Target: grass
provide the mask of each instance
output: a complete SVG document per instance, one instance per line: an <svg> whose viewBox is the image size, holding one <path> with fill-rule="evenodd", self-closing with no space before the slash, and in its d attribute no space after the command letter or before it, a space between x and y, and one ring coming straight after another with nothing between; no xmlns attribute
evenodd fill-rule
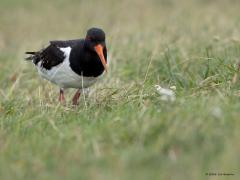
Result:
<svg viewBox="0 0 240 180"><path fill-rule="evenodd" d="M201 1L153 0L148 1L140 0L114 2L109 0L97 1L92 0L88 1L33 1L1 0L0 5L0 107L0 179L239 179L240 169L240 130L240 91L239 74L237 67L240 55L240 25L239 2L234 0L217 2L208 0ZM24 51L37 49L47 44L49 39L71 39L85 36L85 31L92 26L102 27L107 32L107 41L111 62L109 72L102 80L92 87L90 94L82 99L77 109L70 106L63 107L57 103L58 88L39 78L32 65L24 61ZM176 102L165 102L161 100L154 87L155 83L165 87L176 86ZM234 176L206 176L205 173L232 173ZM70 100L73 90L68 90L66 99Z"/></svg>

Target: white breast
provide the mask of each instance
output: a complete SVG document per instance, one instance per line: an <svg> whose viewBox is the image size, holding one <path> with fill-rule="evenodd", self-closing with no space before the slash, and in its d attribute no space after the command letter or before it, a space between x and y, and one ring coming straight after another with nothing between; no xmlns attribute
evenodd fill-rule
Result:
<svg viewBox="0 0 240 180"><path fill-rule="evenodd" d="M40 75L40 76L50 81L55 84L56 84L61 88L74 88L81 89L89 87L97 81L98 77L87 77L81 76L76 73L71 69L69 59L71 48L69 47L65 48L60 48L60 50L64 52L66 58L65 58L63 62L56 66L51 68L52 69L48 70L42 67L40 61L37 65L38 72Z"/></svg>

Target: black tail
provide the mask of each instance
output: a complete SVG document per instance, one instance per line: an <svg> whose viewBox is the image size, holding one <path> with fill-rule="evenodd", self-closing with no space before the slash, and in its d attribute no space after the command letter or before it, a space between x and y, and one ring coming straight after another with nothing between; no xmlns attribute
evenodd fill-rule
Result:
<svg viewBox="0 0 240 180"><path fill-rule="evenodd" d="M29 54L34 55L38 52L25 52L25 54Z"/></svg>
<svg viewBox="0 0 240 180"><path fill-rule="evenodd" d="M36 52L25 52L25 54L31 55L27 57L26 56L25 60L33 60L34 59L36 54L38 53Z"/></svg>
<svg viewBox="0 0 240 180"><path fill-rule="evenodd" d="M25 60L29 61L33 61L34 64L38 64L36 63L38 62L40 58L39 57L39 52L25 52L25 54L31 55L25 58Z"/></svg>

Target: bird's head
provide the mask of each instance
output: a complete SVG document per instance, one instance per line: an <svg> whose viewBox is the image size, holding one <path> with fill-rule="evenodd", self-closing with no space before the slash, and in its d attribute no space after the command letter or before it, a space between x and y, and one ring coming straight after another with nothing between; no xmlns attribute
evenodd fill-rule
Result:
<svg viewBox="0 0 240 180"><path fill-rule="evenodd" d="M92 28L87 31L87 32L85 40L86 44L86 47L90 50L96 52L99 57L104 68L107 72L107 66L103 51L106 50L105 35L104 31L102 29L96 28Z"/></svg>

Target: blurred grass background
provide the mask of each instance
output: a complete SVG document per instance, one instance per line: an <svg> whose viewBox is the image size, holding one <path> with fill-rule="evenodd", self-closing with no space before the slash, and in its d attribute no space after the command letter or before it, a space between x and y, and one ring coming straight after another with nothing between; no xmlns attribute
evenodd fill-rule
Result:
<svg viewBox="0 0 240 180"><path fill-rule="evenodd" d="M240 55L240 24L239 1L235 0L180 0L128 0L116 1L104 0L100 1L92 0L86 1L80 0L59 1L0 0L0 143L0 179L220 179L239 179L240 167L240 121L240 86L237 68ZM79 106L75 109L69 105L62 107L57 103L58 88L39 78L36 71L31 64L24 61L24 51L38 49L47 45L49 40L83 38L87 29L94 26L103 28L107 35L108 54L111 60L110 71L103 79L93 87L85 102L83 96ZM173 103L161 101L154 88L155 83L165 87L176 86L177 99ZM205 176L209 173L231 173L235 176ZM73 91L69 90L66 97L70 100Z"/></svg>

